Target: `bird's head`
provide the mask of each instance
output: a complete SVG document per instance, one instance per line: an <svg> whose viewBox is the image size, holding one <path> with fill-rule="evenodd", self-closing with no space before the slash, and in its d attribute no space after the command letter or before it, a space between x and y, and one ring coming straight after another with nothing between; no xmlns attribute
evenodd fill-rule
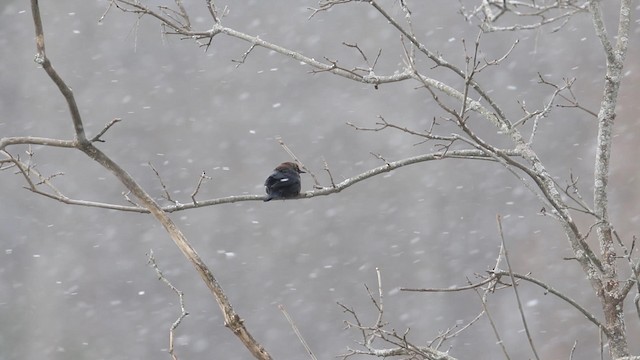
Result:
<svg viewBox="0 0 640 360"><path fill-rule="evenodd" d="M294 171L298 173L305 173L305 172L301 170L297 164L293 162L284 162L274 169L277 171L284 171L288 170L290 171Z"/></svg>

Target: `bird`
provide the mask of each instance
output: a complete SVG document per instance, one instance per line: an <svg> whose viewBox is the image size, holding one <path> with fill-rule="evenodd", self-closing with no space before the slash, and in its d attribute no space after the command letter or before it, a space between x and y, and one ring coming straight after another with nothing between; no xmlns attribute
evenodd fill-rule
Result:
<svg viewBox="0 0 640 360"><path fill-rule="evenodd" d="M296 197L299 195L301 188L301 179L299 173L306 173L301 170L297 164L292 162L284 162L276 167L271 175L266 180L264 184L267 195L263 202L266 202L275 199L283 199Z"/></svg>

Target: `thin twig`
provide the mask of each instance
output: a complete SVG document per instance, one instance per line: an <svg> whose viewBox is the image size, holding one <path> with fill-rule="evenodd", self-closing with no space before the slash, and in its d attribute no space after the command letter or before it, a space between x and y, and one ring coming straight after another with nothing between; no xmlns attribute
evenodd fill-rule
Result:
<svg viewBox="0 0 640 360"><path fill-rule="evenodd" d="M503 252L506 264L507 264L509 273L511 277L514 291L518 306L519 311L528 340L532 351L536 359L540 359L537 353L526 319L518 291L515 277L514 277L508 254L507 248L505 242L501 220L501 216L497 214L497 222L502 245L504 252Z"/></svg>
<svg viewBox="0 0 640 360"><path fill-rule="evenodd" d="M190 196L192 200L194 205L197 206L198 204L195 198L200 189L201 186L205 180L211 180L212 178L206 175L204 170L202 171L197 184L194 190L191 194Z"/></svg>
<svg viewBox="0 0 640 360"><path fill-rule="evenodd" d="M478 283L464 286L455 286L444 288L400 288L400 291L415 292L455 292L469 290L480 287L495 280L494 278L489 277Z"/></svg>
<svg viewBox="0 0 640 360"><path fill-rule="evenodd" d="M505 345L502 339L495 323L488 308L486 301L486 297L488 290L486 290L481 295L479 289L474 288L474 290L480 299L484 313L486 314L489 321L495 337L497 341L496 342L501 348L506 359L509 360L511 359L509 355Z"/></svg>
<svg viewBox="0 0 640 360"><path fill-rule="evenodd" d="M324 169L327 173L329 177L331 184L331 185L334 189L336 186L331 172L328 165L327 161L323 158L323 161Z"/></svg>
<svg viewBox="0 0 640 360"><path fill-rule="evenodd" d="M601 328L599 332L599 344L600 360L604 360L604 343L603 328Z"/></svg>
<svg viewBox="0 0 640 360"><path fill-rule="evenodd" d="M281 138L277 138L278 143L282 146L285 151L298 163L303 170L311 176L314 181L315 185L321 187L321 186L314 173L305 166L299 159L290 149L286 144Z"/></svg>
<svg viewBox="0 0 640 360"><path fill-rule="evenodd" d="M569 355L569 360L573 360L573 356L577 346L578 341L576 340L575 340Z"/></svg>
<svg viewBox="0 0 640 360"><path fill-rule="evenodd" d="M511 276L511 274L516 278L529 282L533 284L537 285L542 288L547 292L552 294L566 302L579 311L590 321L599 328L605 328L602 324L595 316L574 300L568 296L564 294L547 284L542 281L527 275L515 273L510 273L507 271L501 271L494 274L500 276Z"/></svg>
<svg viewBox="0 0 640 360"><path fill-rule="evenodd" d="M148 164L155 174L159 181L161 185L165 195L165 199L171 202L176 203L171 197L159 173L152 164L151 162L148 162Z"/></svg>
<svg viewBox="0 0 640 360"><path fill-rule="evenodd" d="M112 8L114 4L113 1L109 1L109 4L106 10L105 11L98 20L98 23L101 23L104 19L108 13L111 8Z"/></svg>
<svg viewBox="0 0 640 360"><path fill-rule="evenodd" d="M252 44L248 50L243 53L242 57L238 60L233 59L230 61L237 63L235 67L237 68L240 66L245 63L246 59L256 46L255 42L254 44Z"/></svg>
<svg viewBox="0 0 640 360"><path fill-rule="evenodd" d="M463 79L465 79L466 75L464 71L456 66L448 62L440 55L431 51L423 44L418 40L416 36L402 26L385 10L374 0L369 0L368 3L372 6L393 26L404 36L421 52L437 65L450 70ZM499 122L506 127L511 128L511 125L507 117L503 111L480 85L473 79L470 83L471 87L486 101L493 110L494 114Z"/></svg>
<svg viewBox="0 0 640 360"><path fill-rule="evenodd" d="M123 119L118 118L114 118L108 123L105 126L99 133L90 140L92 142L103 142L105 141L101 139L101 136L105 134L111 127L122 120Z"/></svg>
<svg viewBox="0 0 640 360"><path fill-rule="evenodd" d="M317 360L316 356L313 353L311 349L308 344L302 336L298 328L282 304L279 304L278 307L281 311L291 326L294 332L302 344L312 360Z"/></svg>
<svg viewBox="0 0 640 360"><path fill-rule="evenodd" d="M169 331L169 353L173 360L178 360L174 347L175 331L185 317L190 314L186 310L184 302L184 293L178 289L164 276L162 272L157 265L153 254L153 250L149 250L149 258L148 262L151 267L155 270L159 280L166 284L170 289L178 295L181 312L179 316L172 324Z"/></svg>
<svg viewBox="0 0 640 360"><path fill-rule="evenodd" d="M383 292L381 276L381 272L379 267L374 268L376 271L378 287L378 317L376 321L376 325L377 327L381 327L384 325L383 322L384 304L383 303Z"/></svg>
<svg viewBox="0 0 640 360"><path fill-rule="evenodd" d="M466 324L459 328L457 324L450 328L445 331L429 343L431 347L432 346L437 350L442 346L444 342L450 339L455 337L467 329L474 324L485 315L485 311L483 309L479 314ZM434 347L433 344L437 340L438 342ZM457 329L456 332L452 330Z"/></svg>

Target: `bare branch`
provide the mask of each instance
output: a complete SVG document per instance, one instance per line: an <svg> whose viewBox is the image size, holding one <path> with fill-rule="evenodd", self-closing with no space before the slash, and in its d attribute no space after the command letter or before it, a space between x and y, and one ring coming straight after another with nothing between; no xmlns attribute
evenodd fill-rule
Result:
<svg viewBox="0 0 640 360"><path fill-rule="evenodd" d="M486 68L490 66L496 66L500 64L505 60L508 58L515 48L519 43L519 39L516 39L512 44L510 48L499 58L489 61L485 60L485 64L481 66L479 66L477 72L481 72L482 71Z"/></svg>
<svg viewBox="0 0 640 360"><path fill-rule="evenodd" d="M349 314L354 318L353 322L345 321L346 327L355 329L360 332L363 340L358 343L365 349L348 349L347 353L340 355L344 360L355 355L367 355L385 358L393 356L410 356L411 358L437 360L457 360L445 353L431 347L419 346L413 344L407 339L408 330L401 335L394 330L389 331L384 328L386 324L383 319L384 310L382 302L383 294L380 272L380 270L376 269L378 280L378 298L377 300L367 286L365 285L369 298L373 304L378 315L374 324L369 326L362 323L357 314L353 309L338 302L338 305L342 308L344 312ZM392 348L380 349L373 346L373 341L379 339L387 343L396 346ZM476 317L471 323L478 321ZM468 328L469 324L463 328Z"/></svg>
<svg viewBox="0 0 640 360"><path fill-rule="evenodd" d="M528 341L532 351L537 360L539 358L536 348L533 342L531 335L526 319L517 287L510 262L508 253L504 237L501 219L501 215L497 215L497 221L499 233L501 240L501 244L503 249L503 253L506 263L508 267L509 275L512 279L513 283L513 287L518 306L519 311L524 328L527 335Z"/></svg>
<svg viewBox="0 0 640 360"><path fill-rule="evenodd" d="M513 277L527 281L539 286L545 290L545 292L551 293L569 304L575 308L583 314L587 319L600 328L604 328L603 326L597 318L587 310L576 302L576 301L547 284L539 280L528 275L513 273ZM493 274L500 276L512 276L509 272L502 271L498 271Z"/></svg>
<svg viewBox="0 0 640 360"><path fill-rule="evenodd" d="M46 56L43 30L38 0L31 0L31 5L36 34L36 45L37 49L36 62L42 65L46 72L58 87L59 91L63 94L71 113L71 119L74 125L76 140L73 144L85 154L108 170L130 191L139 199L144 207L161 223L176 245L187 259L192 263L218 303L225 320L225 324L252 354L255 358L267 360L272 358L269 354L253 337L248 331L239 316L234 310L217 280L177 226L162 209L132 177L120 166L99 149L94 146L85 136L82 120L72 92L55 70Z"/></svg>
<svg viewBox="0 0 640 360"><path fill-rule="evenodd" d="M314 181L315 185L314 187L321 188L322 188L319 181L318 180L314 173L308 168L304 165L304 164L291 150L281 138L277 138L278 143L282 146L285 151L290 155L295 162L299 164L302 169L311 176Z"/></svg>
<svg viewBox="0 0 640 360"><path fill-rule="evenodd" d="M298 328L295 324L293 320L288 313L282 304L278 305L278 307L281 311L291 326L294 332L302 344L312 360L317 360L317 358L313 353L311 349L308 344L302 336Z"/></svg>
<svg viewBox="0 0 640 360"><path fill-rule="evenodd" d="M157 265L152 250L150 250L148 264L155 270L159 280L160 280L168 286L178 296L181 313L178 318L174 321L170 327L169 334L169 353L173 360L178 360L174 347L175 331L185 317L189 315L189 314L186 310L184 302L184 293L176 288L163 274Z"/></svg>
<svg viewBox="0 0 640 360"><path fill-rule="evenodd" d="M624 357L629 355L629 351L622 308L619 304L624 301L619 283L616 260L615 244L612 234L613 230L609 218L608 210L609 206L608 187L614 121L616 117L616 108L621 81L623 77L622 71L628 48L632 9L632 0L620 0L617 39L614 46L610 43L602 16L600 2L595 0L589 0L589 8L591 12L593 25L602 45L607 59L602 100L598 114L598 129L595 162L594 187L594 211L600 221L597 226L597 232L602 262L602 286L596 289L602 305L605 317L605 329L611 331L608 344L611 357L616 358Z"/></svg>
<svg viewBox="0 0 640 360"><path fill-rule="evenodd" d="M211 16L215 23L219 23L220 21L215 4L213 1L214 0L206 0L207 6L208 9Z"/></svg>
<svg viewBox="0 0 640 360"><path fill-rule="evenodd" d="M528 30L537 29L549 24L561 23L552 30L552 32L557 31L567 23L568 19L578 13L587 11L586 1L580 4L576 1L537 2L533 0L529 1L501 0L486 0L468 12L464 7L461 12L466 19L478 18L483 31L487 32ZM499 26L495 24L508 13L514 15L513 18L526 23L517 23L510 25Z"/></svg>
<svg viewBox="0 0 640 360"><path fill-rule="evenodd" d="M374 303L378 309L378 317L375 324L376 327L380 327L384 326L383 317L384 312L383 293L381 274L380 269L376 266L376 270L378 289L378 301L376 302L374 298L370 295L371 299Z"/></svg>
<svg viewBox="0 0 640 360"><path fill-rule="evenodd" d="M171 29L172 32L164 32L169 35L173 34L196 40L209 39L209 43L201 46L209 46L212 38L218 34L224 34L247 42L252 45L262 47L292 58L304 63L315 69L313 72L329 72L352 80L375 85L406 80L411 78L410 72L404 71L400 71L388 76L381 76L373 74L367 74L367 76L363 76L338 66L334 63L323 63L312 58L264 40L256 36L252 36L221 25L219 21L214 21L212 29L201 31L197 31L188 29L164 15L136 1L122 0L112 0L117 8L122 11L136 14L140 16L152 16ZM212 11L209 5L210 12Z"/></svg>
<svg viewBox="0 0 640 360"><path fill-rule="evenodd" d="M429 343L429 346L433 347L437 350L443 345L445 341L446 341L457 336L474 324L486 314L483 309L479 314L466 324L462 326L458 326L457 324L443 332L437 337ZM435 346L432 344L436 343Z"/></svg>
<svg viewBox="0 0 640 360"><path fill-rule="evenodd" d="M400 288L401 291L414 292L455 292L469 290L477 288L487 284L496 280L496 279L492 277L488 277L480 282L479 283L471 284L464 286L455 286L444 288Z"/></svg>
<svg viewBox="0 0 640 360"><path fill-rule="evenodd" d="M46 54L44 32L37 0L31 0L31 7L36 36L36 43L37 53L34 60L37 64L41 65L50 78L55 84L60 92L64 97L69 109L71 118L75 131L75 137L78 142L82 143L87 141L79 110L72 91L58 74L51 64Z"/></svg>
<svg viewBox="0 0 640 360"><path fill-rule="evenodd" d="M237 63L236 67L237 69L240 65L244 64L245 61L248 56L256 46L256 44L252 44L248 50L244 53L240 59L241 60L236 60L232 59L231 61Z"/></svg>
<svg viewBox="0 0 640 360"><path fill-rule="evenodd" d="M331 184L331 185L334 189L336 186L333 177L329 168L328 164L324 158L323 160L324 170L326 171L329 177ZM321 186L320 188L322 188Z"/></svg>
<svg viewBox="0 0 640 360"><path fill-rule="evenodd" d="M348 125L359 131L371 131L376 132L384 130L388 128L393 128L412 135L416 136L421 137L427 140L436 140L445 141L451 143L455 142L459 138L453 135L449 136L436 135L432 133L432 129L425 132L421 132L412 130L406 127L404 127L391 123L387 122L382 116L377 116L380 121L375 124L379 126L375 128L370 128L357 126L350 122L345 123Z"/></svg>
<svg viewBox="0 0 640 360"><path fill-rule="evenodd" d="M197 184L194 190L191 194L190 196L192 200L194 205L197 206L198 204L195 198L196 196L199 191L202 184L205 180L211 180L212 178L206 175L204 171L202 171Z"/></svg>
<svg viewBox="0 0 640 360"><path fill-rule="evenodd" d="M378 175L406 166L422 162L429 161L447 159L470 159L492 161L496 161L482 151L474 150L450 150L445 153L444 151L420 155L392 162L379 167L374 168L329 186L321 186L315 190L301 193L299 197L285 200L289 201L297 199L310 198L318 196L326 196L340 192L358 183ZM169 213L208 206L248 201L262 201L265 195L235 195L224 197L199 201L196 203L177 203L161 207L162 212ZM113 210L142 213L150 213L149 209L139 205L129 199L127 201L135 206L126 206L114 204L70 199L62 195L54 195L33 191L37 193L67 204L85 206L96 207ZM503 150L505 154L513 156L518 155L514 151L508 150Z"/></svg>
<svg viewBox="0 0 640 360"><path fill-rule="evenodd" d="M105 126L99 133L90 140L92 142L105 142L101 138L111 127L122 120L123 119L118 118L114 118L108 123Z"/></svg>
<svg viewBox="0 0 640 360"><path fill-rule="evenodd" d="M144 212L148 211L142 206L132 200L129 196L131 193L131 191L125 191L127 192L123 192L122 194L126 201L131 204L135 207L139 208L144 209L143 213Z"/></svg>
<svg viewBox="0 0 640 360"><path fill-rule="evenodd" d="M110 1L108 6L107 8L98 20L98 23L102 23L102 22L105 18L108 13L114 5L113 1Z"/></svg>
<svg viewBox="0 0 640 360"><path fill-rule="evenodd" d="M570 79L564 79L565 83L562 87L569 93L568 96L563 94L562 92L558 92L558 96L564 100L568 102L568 104L557 104L556 107L569 108L577 108L587 113L595 118L599 115L595 112L581 105L578 101L573 91L572 87L576 79L572 78ZM539 83L543 84L548 85L556 89L560 89L561 87L548 81L539 73L538 75L539 79Z"/></svg>
<svg viewBox="0 0 640 360"><path fill-rule="evenodd" d="M617 98L630 30L631 0L621 0L618 33L610 36L605 29L600 0L543 1L527 0L484 0L470 12L463 11L464 17L481 19L483 32L539 28L550 23L559 28L566 24L571 15L591 10L593 23L607 58L603 101L597 114L578 103L572 89L573 79L565 80L565 84L552 85L540 77L541 83L553 86L551 98L538 109L527 108L525 101L518 101L524 114L519 120L509 119L490 95L490 91L477 82L477 73L506 59L517 43L497 60L487 61L480 57L480 33L473 49L465 50L466 66L458 67L425 45L413 29L412 13L405 0L392 2L402 10L396 12L405 18L396 21L378 0L322 0L310 16L348 2L370 5L399 32L404 52L404 64L391 75L376 75L374 71L382 52L380 48L375 59L356 44L343 43L359 52L367 67L347 68L328 58L320 61L254 36L225 27L222 23L226 10L219 13L213 0L204 0L214 24L208 30L195 29L181 0L165 6L150 7L137 0L112 0L102 20L112 6L140 17L149 16L159 21L164 35L177 35L208 48L216 35L221 34L245 41L249 47L240 60L231 60L242 64L256 47L263 47L307 64L313 73L326 72L373 86L412 79L426 89L443 111L452 116L448 119L461 129L460 134L433 134L438 130L435 115L430 129L421 131L392 124L381 117L374 128L353 127L359 130L377 131L392 128L420 138L420 144L429 141L444 142L433 145L440 151L395 161L374 153L384 164L336 184L326 162L323 166L332 184L323 187L318 180L280 140L281 145L314 178L314 189L300 195L297 199L334 194L366 179L416 163L449 158L495 161L504 166L543 202L543 212L560 222L577 260L602 304L605 319L602 324L591 314L567 297L554 293L581 312L601 329L602 349L607 336L612 358L629 358L621 304L635 286L639 293L633 301L640 317L640 260L625 248L608 218L608 196L609 164ZM95 138L87 139L73 93L53 67L45 52L44 33L37 0L31 0L36 36L36 63L41 65L65 98L74 128L75 140L66 140L26 137L0 138L0 152L7 158L0 160L0 170L11 169L25 180L27 190L66 203L127 211L151 213L160 222L183 253L192 263L213 294L224 315L225 323L255 357L268 360L270 356L245 328L242 320L234 311L216 279L166 213L170 212L239 201L261 201L264 195L229 196L197 202L196 196L206 177L203 172L191 196L192 203L182 205L172 199L159 174L150 163L171 205L160 207L126 171L95 146L94 142L103 142L101 138L117 121L112 119ZM566 186L562 186L549 173L532 147L538 127L554 106L575 108L598 117L598 133L593 210L582 198L573 175ZM416 358L450 358L447 354L436 351L446 339L457 334L486 314L507 358L506 348L488 311L487 296L501 286L513 286L521 317L534 355L538 358L518 292L518 280L530 281L553 293L547 286L513 272L507 252L500 218L497 219L508 273L499 270L500 255L494 269L478 283L451 289L401 289L407 291L459 291L472 289L481 297L483 311L459 332L448 329L436 338L438 344L427 347L412 345L407 332L402 333L385 329L381 277L378 269L378 297L367 288L370 299L379 314L374 325L362 325L354 310L343 309L354 317L356 323L347 323L363 334L362 349L350 350L346 357L362 354L384 357L401 356ZM57 174L43 174L33 165L31 147L28 160L24 161L10 153L8 147L15 145L39 145L78 149L113 173L128 191L124 196L132 206L92 202L69 199L54 186L52 180ZM416 53L453 73L465 82L462 90L430 77L430 73L418 71ZM493 125L499 134L512 142L507 151L483 139L486 129L476 128L475 116ZM595 216L596 222L587 230L575 223L572 217L575 211ZM620 281L617 272L620 258L626 258L633 274L625 281ZM600 257L596 256L586 240L592 233L596 229L600 246ZM394 345L390 350L373 348L373 339ZM524 125L531 118L533 123L531 133L524 137ZM500 282L502 276L512 279L508 284ZM625 256L615 255L620 248L624 249ZM298 333L299 337L313 358L312 352ZM175 358L171 333L171 355ZM503 24L515 18L517 23ZM128 195L135 194L135 203ZM282 308L295 330L295 326Z"/></svg>
<svg viewBox="0 0 640 360"><path fill-rule="evenodd" d="M629 292L635 285L639 295L640 293L640 259L633 260L632 255L635 248L637 239L635 235L633 237L630 250L627 248L622 240L618 234L618 232L614 230L613 232L614 236L617 241L618 245L623 249L624 255L623 257L627 259L631 272L630 276L624 283L620 291L622 299L626 297ZM637 295L635 300L636 306L638 306L638 297ZM640 311L638 311L638 315L640 316Z"/></svg>
<svg viewBox="0 0 640 360"><path fill-rule="evenodd" d="M159 181L165 195L165 199L171 202L176 203L178 203L172 199L159 173L152 164L153 163L149 162L147 163L154 173L155 173L156 177Z"/></svg>
<svg viewBox="0 0 640 360"><path fill-rule="evenodd" d="M363 71L369 75L372 75L378 60L380 57L383 49L379 49L379 50L373 64L369 62L369 59L358 45L357 43L353 44L342 42L342 44L350 48L355 48L359 53L369 68L365 69L356 68L351 71Z"/></svg>
<svg viewBox="0 0 640 360"><path fill-rule="evenodd" d="M534 180L539 187L551 206L551 214L562 223L572 247L577 254L582 254L576 257L586 273L595 273L600 270L599 262L585 244L580 241L582 237L568 210L555 186L553 179L548 173L537 155L530 147L519 132L513 128L502 110L479 84L472 79L469 83L471 88L480 95L482 101L488 103L488 108L477 101L464 97L464 94L437 80L428 78L420 74L414 69L406 68L389 76L370 75L364 76L337 66L337 61L322 63L296 52L252 36L227 28L215 23L212 28L206 31L191 31L184 29L175 29L177 34L196 39L211 38L217 34L224 34L269 49L307 64L318 71L327 71L357 81L376 85L382 83L400 81L413 78L433 89L443 92L451 97L469 103L465 106L470 110L478 113L492 123L500 132L509 136L529 164L529 172L535 175ZM464 71L448 62L438 55L425 47L412 33L411 29L406 29L374 0L366 2L372 6L419 51L438 66L448 69L464 79L466 75ZM166 19L160 14L138 3L122 0L118 0L118 4L126 4L123 10L145 15L151 15L159 20L171 23L171 19ZM339 3L348 2L336 0L323 2L320 8L327 9ZM595 289L600 288L600 280L596 277L589 277Z"/></svg>
<svg viewBox="0 0 640 360"><path fill-rule="evenodd" d="M571 171L570 175L570 179L567 183L563 190L566 196L576 203L580 208L571 208L577 211L592 215L597 218L598 218L594 211L592 210L583 198L579 191L578 184L579 178L575 177Z"/></svg>
<svg viewBox="0 0 640 360"><path fill-rule="evenodd" d="M496 338L496 343L499 344L501 349L507 360L511 359L504 343L502 339L495 323L487 305L487 301L486 301L488 290L485 290L483 294L480 293L479 289L473 288L480 300L483 308L483 310L487 317L489 321L494 334Z"/></svg>
<svg viewBox="0 0 640 360"><path fill-rule="evenodd" d="M72 140L65 140L49 138L36 137L28 136L23 137L14 137L0 138L0 150L4 150L7 146L24 144L27 145L38 145L55 147L70 148L76 148L76 141Z"/></svg>
<svg viewBox="0 0 640 360"><path fill-rule="evenodd" d="M571 351L570 350L569 360L573 360L573 356L577 346L577 340L575 340L573 345Z"/></svg>
<svg viewBox="0 0 640 360"><path fill-rule="evenodd" d="M312 10L312 14L310 15L308 19L310 19L318 13L323 11L327 11L333 7L333 6L350 2L355 1L353 0L325 0L319 2L319 7L317 8L309 8L309 10Z"/></svg>
<svg viewBox="0 0 640 360"><path fill-rule="evenodd" d="M417 38L404 28L392 17L374 0L370 0L369 3L371 5L404 36L421 52L425 55L438 66L446 68L450 70L463 79L466 79L466 75L463 70L448 62L440 56L426 48L424 44L420 43ZM499 123L509 128L511 127L509 121L502 110L486 92L482 88L476 81L470 81L471 87L489 104L493 111L494 116Z"/></svg>

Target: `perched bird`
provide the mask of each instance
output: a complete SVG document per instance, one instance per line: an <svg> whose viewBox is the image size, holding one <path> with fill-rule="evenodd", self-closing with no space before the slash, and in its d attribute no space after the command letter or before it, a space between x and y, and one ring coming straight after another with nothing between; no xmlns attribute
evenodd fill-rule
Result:
<svg viewBox="0 0 640 360"><path fill-rule="evenodd" d="M292 162L284 162L275 168L273 173L265 180L265 188L267 195L265 202L274 199L283 199L295 197L299 195L301 188L301 179L299 174L305 171L300 170L297 164Z"/></svg>

